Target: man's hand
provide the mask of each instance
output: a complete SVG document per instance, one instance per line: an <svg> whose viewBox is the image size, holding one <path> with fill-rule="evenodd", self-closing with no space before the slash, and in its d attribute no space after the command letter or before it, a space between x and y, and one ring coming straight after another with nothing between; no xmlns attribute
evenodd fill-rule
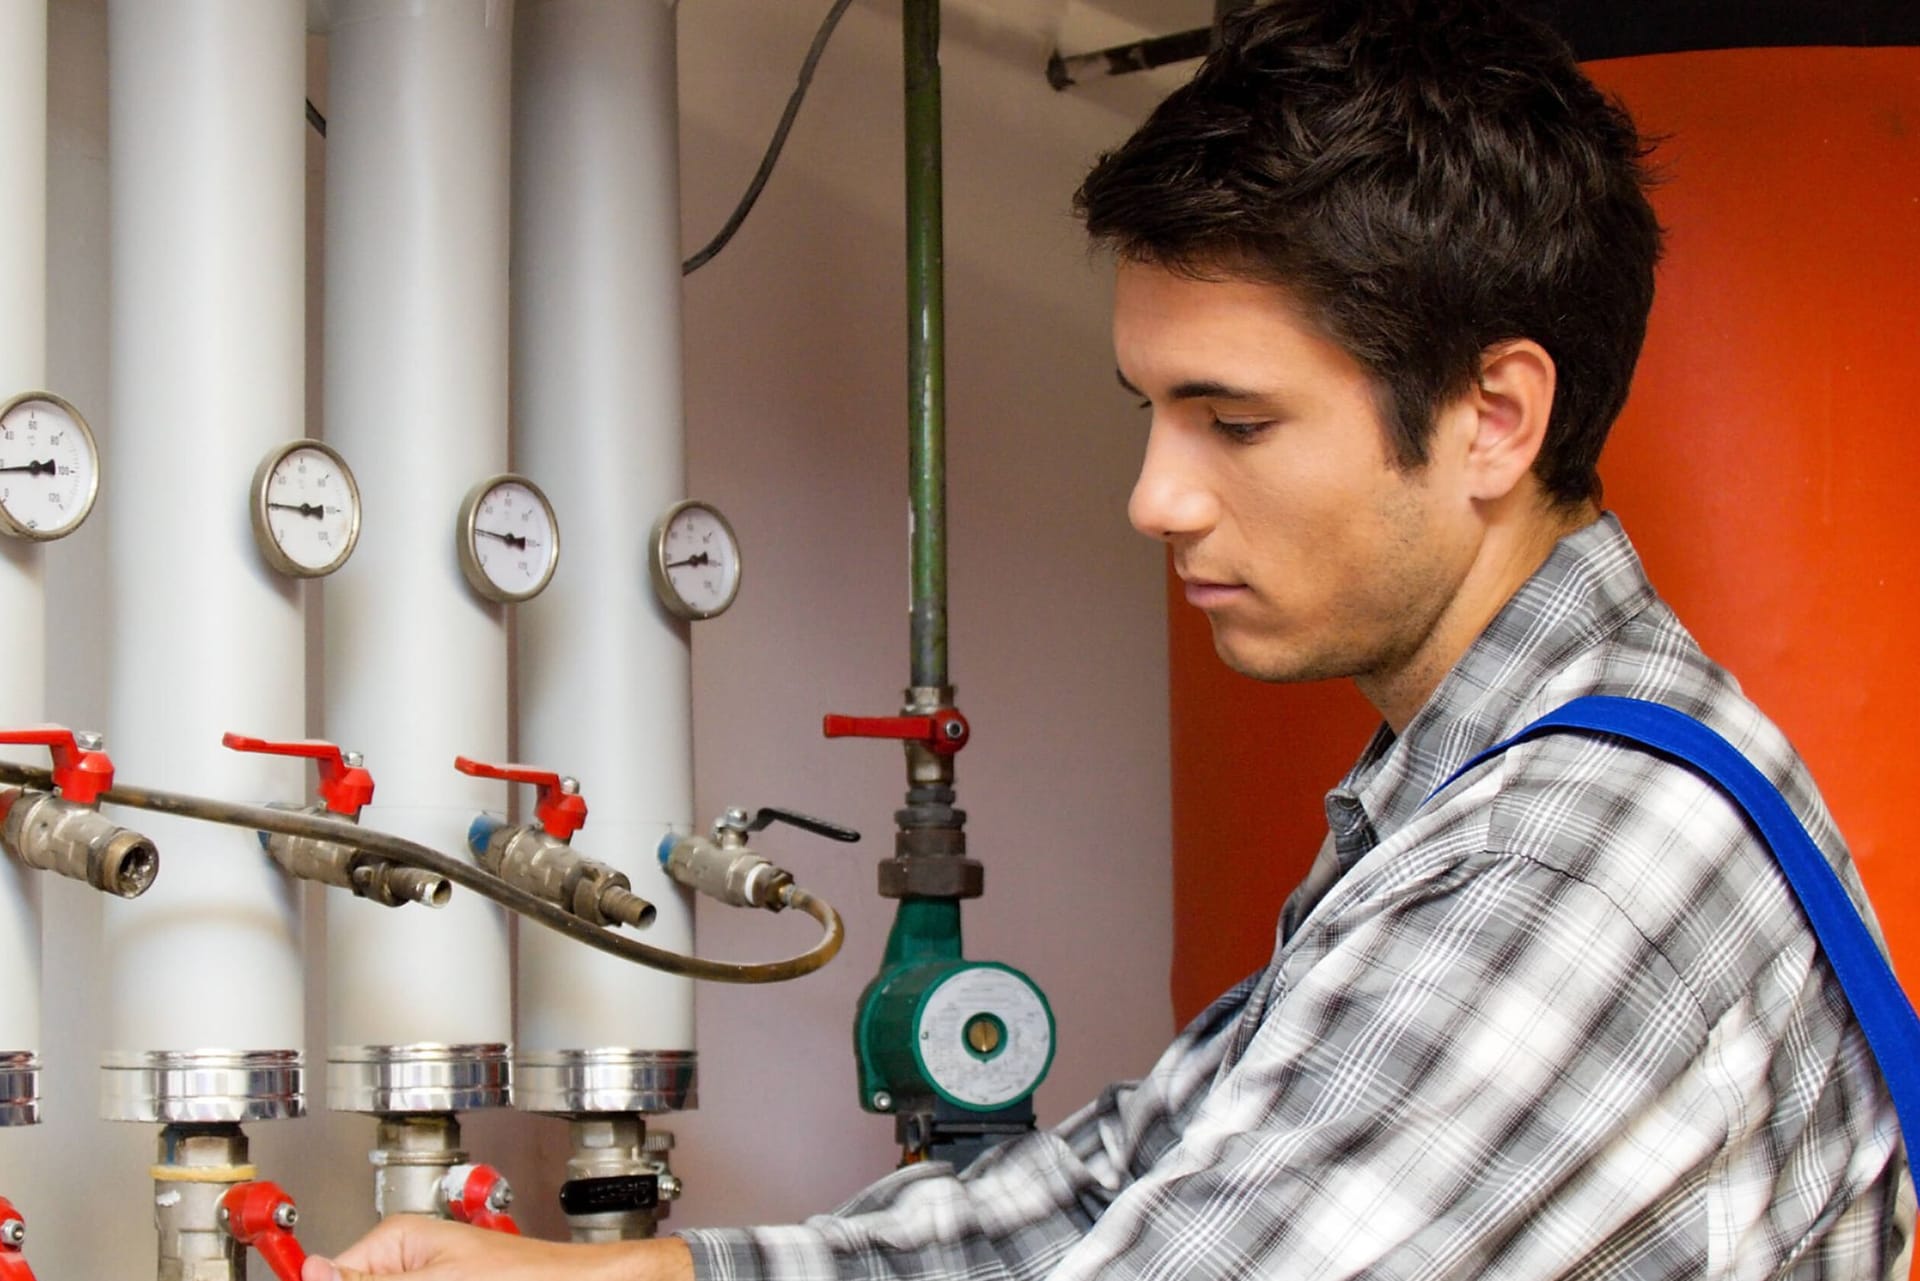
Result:
<svg viewBox="0 0 1920 1281"><path fill-rule="evenodd" d="M425 1218L401 1216L388 1220L333 1261L312 1256L305 1265L301 1281L359 1281L372 1277L404 1275L427 1281L615 1281L692 1281L691 1256L684 1243L674 1239L601 1245L561 1245Z"/></svg>

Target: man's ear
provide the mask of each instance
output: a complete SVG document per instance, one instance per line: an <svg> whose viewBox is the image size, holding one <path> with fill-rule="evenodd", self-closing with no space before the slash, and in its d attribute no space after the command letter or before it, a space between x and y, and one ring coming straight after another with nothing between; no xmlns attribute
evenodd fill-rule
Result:
<svg viewBox="0 0 1920 1281"><path fill-rule="evenodd" d="M1473 414L1472 435L1466 456L1468 491L1475 500L1492 501L1507 497L1527 479L1543 445L1556 390L1556 366L1546 349L1530 339L1514 339L1492 345L1483 352L1479 382L1466 393L1463 406Z"/></svg>

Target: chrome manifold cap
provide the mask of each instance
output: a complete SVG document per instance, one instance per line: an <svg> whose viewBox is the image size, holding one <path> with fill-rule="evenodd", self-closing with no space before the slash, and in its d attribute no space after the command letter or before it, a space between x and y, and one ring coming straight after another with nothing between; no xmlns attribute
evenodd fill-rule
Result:
<svg viewBox="0 0 1920 1281"><path fill-rule="evenodd" d="M102 1060L101 1117L110 1121L168 1124L217 1123L233 1124L298 1118L306 1114L303 1055L297 1050L243 1051L217 1049L189 1051L109 1052Z"/></svg>
<svg viewBox="0 0 1920 1281"><path fill-rule="evenodd" d="M30 1126L40 1123L39 1073L41 1065L33 1052L0 1052L0 1127Z"/></svg>
<svg viewBox="0 0 1920 1281"><path fill-rule="evenodd" d="M407 1045L334 1047L328 1051L327 1104L330 1110L370 1114L451 1113L507 1107L513 1103L513 1076L510 1046L504 1043L464 1044L415 1043Z"/></svg>
<svg viewBox="0 0 1920 1281"><path fill-rule="evenodd" d="M657 1113L690 1110L697 1107L697 1053L693 1051L646 1051L612 1048L608 1049L524 1051L514 1065L516 1105L523 1111L553 1115L584 1115L608 1113Z"/></svg>

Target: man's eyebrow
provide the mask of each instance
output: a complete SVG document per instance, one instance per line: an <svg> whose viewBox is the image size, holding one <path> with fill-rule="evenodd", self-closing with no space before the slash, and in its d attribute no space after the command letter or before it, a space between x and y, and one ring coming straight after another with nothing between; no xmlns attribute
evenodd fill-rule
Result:
<svg viewBox="0 0 1920 1281"><path fill-rule="evenodd" d="M1234 401L1251 401L1263 399L1260 393L1211 380L1189 380L1174 385L1170 392L1170 399L1176 401L1199 399L1208 399ZM1116 376L1120 386L1130 394L1141 396L1145 395L1117 369Z"/></svg>

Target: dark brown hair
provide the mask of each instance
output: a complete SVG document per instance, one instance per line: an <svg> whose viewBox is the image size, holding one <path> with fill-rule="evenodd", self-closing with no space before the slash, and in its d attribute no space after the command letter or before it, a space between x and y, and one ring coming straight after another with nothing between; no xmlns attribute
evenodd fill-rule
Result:
<svg viewBox="0 0 1920 1281"><path fill-rule="evenodd" d="M1123 257L1194 275L1254 278L1282 285L1375 380L1391 446L1403 467L1424 465L1437 408L1474 385L1485 349L1503 339L1532 338L1555 359L1558 389L1536 473L1551 499L1567 504L1598 495L1597 457L1626 394L1645 333L1662 233L1644 192L1651 183L1644 146L1629 116L1581 74L1564 43L1536 20L1496 0L1275 0L1229 18L1223 43L1124 145L1102 157L1074 199L1090 235Z"/></svg>

